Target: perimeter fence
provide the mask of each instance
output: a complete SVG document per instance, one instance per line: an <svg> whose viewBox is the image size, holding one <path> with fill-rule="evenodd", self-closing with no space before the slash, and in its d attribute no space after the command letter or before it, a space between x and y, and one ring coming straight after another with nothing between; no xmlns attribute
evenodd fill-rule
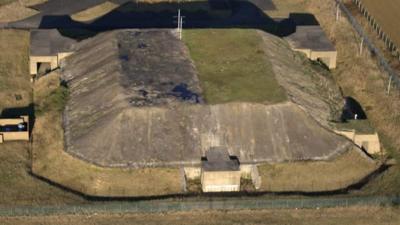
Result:
<svg viewBox="0 0 400 225"><path fill-rule="evenodd" d="M241 210L264 209L289 209L312 208L327 208L338 207L361 206L393 206L400 205L400 196L363 196L359 197L344 197L328 198L316 197L289 199L267 199L257 198L241 199L235 198L217 199L197 200L199 199L167 200L131 201L122 201L98 202L82 205L46 206L9 208L0 208L0 216L41 216L56 215L79 214L110 213L151 213L174 212L206 210Z"/></svg>
<svg viewBox="0 0 400 225"><path fill-rule="evenodd" d="M390 89L392 85L396 87L398 89L400 89L400 78L397 72L393 70L393 69L385 58L383 54L381 52L373 43L361 26L354 17L351 13L350 11L341 0L335 0L335 1L339 8L344 14L354 29L362 39L363 42L367 47L371 53L376 59L381 69L387 74L388 78L388 94L390 91Z"/></svg>

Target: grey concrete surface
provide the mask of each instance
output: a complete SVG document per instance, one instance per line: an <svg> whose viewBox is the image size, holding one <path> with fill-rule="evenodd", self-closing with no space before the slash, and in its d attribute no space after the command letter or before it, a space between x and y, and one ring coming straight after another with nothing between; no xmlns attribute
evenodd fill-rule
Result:
<svg viewBox="0 0 400 225"><path fill-rule="evenodd" d="M59 33L57 29L53 29L47 30L41 29L43 30L32 30L30 34L30 56L54 56L61 52L70 52L74 51L77 41L63 36Z"/></svg>
<svg viewBox="0 0 400 225"><path fill-rule="evenodd" d="M186 83L188 92L197 94L201 99L201 91L194 67L183 44L167 30L126 30L102 33L79 44L77 52L66 60L66 66L61 70L70 90L70 95L64 115L64 120L66 151L81 158L102 166L143 166L200 164L201 158L210 147L221 146L226 147L231 155L237 156L241 163L270 162L318 159L327 159L336 154L344 151L354 144L323 128L302 109L293 103L287 103L276 105L269 105L246 103L234 103L215 105L206 105L199 101L196 105L193 99L186 99L170 94L178 83Z"/></svg>
<svg viewBox="0 0 400 225"><path fill-rule="evenodd" d="M297 26L296 31L292 34L284 38L290 42L293 47L297 49L309 49L317 51L336 51L333 45L327 37L325 33L319 25L315 25L311 26Z"/></svg>

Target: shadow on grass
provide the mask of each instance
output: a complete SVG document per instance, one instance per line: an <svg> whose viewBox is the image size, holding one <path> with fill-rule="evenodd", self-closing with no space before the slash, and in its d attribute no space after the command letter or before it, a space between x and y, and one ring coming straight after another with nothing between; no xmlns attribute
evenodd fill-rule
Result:
<svg viewBox="0 0 400 225"><path fill-rule="evenodd" d="M34 127L35 121L34 103L30 103L29 105L25 107L7 108L3 109L0 115L3 118L19 118L20 116L24 116L28 115L29 117L29 132L30 136Z"/></svg>
<svg viewBox="0 0 400 225"><path fill-rule="evenodd" d="M208 1L170 2L150 3L143 2L137 3L130 1L123 4L111 11L92 20L83 22L74 20L70 17L74 14L103 2L99 1L91 3L85 8L80 7L76 1L64 6L71 8L62 13L56 14L44 9L39 14L20 21L14 22L9 24L9 28L21 28L58 29L64 35L78 39L82 39L93 36L98 32L116 29L135 28L139 29L146 28L177 28L177 12L179 8L184 17L183 28L188 29L196 28L199 29L203 28L207 29L212 28L240 28L259 29L264 31L281 37L289 35L296 31L296 26L303 25L318 25L319 23L312 14L302 13L291 13L288 19L273 19L266 14L263 10L272 10L276 9L275 5L270 1L266 1L254 0L250 1L240 0L210 0ZM52 3L54 12L61 11L60 5L55 4L58 0L49 1L49 8ZM88 0L83 0L83 3Z"/></svg>

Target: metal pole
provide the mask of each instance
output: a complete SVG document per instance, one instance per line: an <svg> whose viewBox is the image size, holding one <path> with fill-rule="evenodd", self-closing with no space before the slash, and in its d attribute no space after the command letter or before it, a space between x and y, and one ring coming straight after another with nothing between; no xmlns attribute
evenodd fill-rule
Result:
<svg viewBox="0 0 400 225"><path fill-rule="evenodd" d="M180 30L179 35L180 41L182 38L182 31L183 21L183 17L180 17Z"/></svg>
<svg viewBox="0 0 400 225"><path fill-rule="evenodd" d="M392 76L390 76L389 79L387 91L387 95L390 95L391 88Z"/></svg>
<svg viewBox="0 0 400 225"><path fill-rule="evenodd" d="M339 15L340 11L339 7L339 3L337 3L336 6L336 21L340 20L339 19Z"/></svg>
<svg viewBox="0 0 400 225"><path fill-rule="evenodd" d="M364 39L362 36L361 38L360 47L359 54L361 57L363 50Z"/></svg>
<svg viewBox="0 0 400 225"><path fill-rule="evenodd" d="M178 17L177 18L178 22L177 20L178 24L178 33L180 29L180 16L181 18L180 13L180 9L178 9Z"/></svg>

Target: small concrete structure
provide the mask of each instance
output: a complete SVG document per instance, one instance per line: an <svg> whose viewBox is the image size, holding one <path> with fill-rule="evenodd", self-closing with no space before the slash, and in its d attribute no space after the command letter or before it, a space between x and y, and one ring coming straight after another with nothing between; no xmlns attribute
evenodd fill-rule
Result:
<svg viewBox="0 0 400 225"><path fill-rule="evenodd" d="M62 36L55 28L50 30L32 30L30 37L30 58L29 56L30 64L30 74L33 76L38 74L38 64L43 63L48 63L50 66L51 71L55 69L59 66L61 60L70 55L74 52L74 48L76 41L72 39Z"/></svg>
<svg viewBox="0 0 400 225"><path fill-rule="evenodd" d="M206 152L206 159L202 161L201 181L202 187L203 192L231 192L240 190L240 186L241 174L240 167L238 159L230 158L228 151L224 148L218 147L214 147Z"/></svg>
<svg viewBox="0 0 400 225"><path fill-rule="evenodd" d="M289 43L293 50L301 52L305 54L309 59L314 60L321 60L330 69L336 68L337 56L337 52L335 48L327 37L325 33L319 25L312 25L310 26L297 26L295 32L285 38Z"/></svg>
<svg viewBox="0 0 400 225"><path fill-rule="evenodd" d="M0 118L0 143L2 143L6 141L11 141L22 140L29 141L29 117L27 116L22 116L19 118Z"/></svg>
<svg viewBox="0 0 400 225"><path fill-rule="evenodd" d="M372 134L359 134L354 130L342 130L338 131L335 131L335 132L348 138L353 141L356 145L363 149L369 154L377 154L381 152L381 148L378 134L376 132Z"/></svg>

